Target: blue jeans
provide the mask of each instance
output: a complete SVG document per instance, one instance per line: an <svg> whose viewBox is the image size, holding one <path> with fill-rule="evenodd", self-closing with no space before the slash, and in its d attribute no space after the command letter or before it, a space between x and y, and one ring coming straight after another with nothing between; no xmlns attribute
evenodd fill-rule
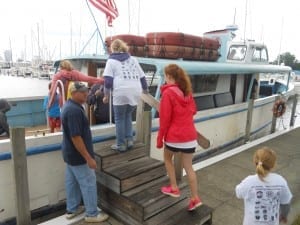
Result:
<svg viewBox="0 0 300 225"><path fill-rule="evenodd" d="M67 212L75 212L78 208L81 202L81 197L82 197L85 209L86 216L97 216L99 212L97 208L97 193L96 178L95 171L89 168L87 164L80 165L76 166L72 166L67 164L66 166L65 179L66 190L67 206Z"/></svg>
<svg viewBox="0 0 300 225"><path fill-rule="evenodd" d="M116 144L122 148L126 149L127 143L127 141L132 141L133 139L132 120L132 112L134 111L135 107L127 104L125 105L115 105L113 106L115 119L116 131Z"/></svg>

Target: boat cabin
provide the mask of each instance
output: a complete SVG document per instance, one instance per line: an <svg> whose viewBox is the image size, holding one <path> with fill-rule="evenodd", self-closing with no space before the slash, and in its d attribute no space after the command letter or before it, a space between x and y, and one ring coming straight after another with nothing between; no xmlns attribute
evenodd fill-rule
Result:
<svg viewBox="0 0 300 225"><path fill-rule="evenodd" d="M268 62L268 52L266 46L253 41L235 42L232 41L234 36L233 29L227 29L223 30L205 33L203 38L198 40L205 41L203 45L208 52L207 56L209 56L209 48L219 49L219 54L215 61L208 57L204 60L195 60L195 54L193 59L175 58L175 54L167 54L161 55L157 53L154 57L144 56L136 56L145 73L151 94L158 99L160 98L160 86L164 84L164 67L169 64L173 63L177 64L185 70L190 76L192 82L194 95L198 111L212 109L245 102L252 98L264 97L287 92L289 88L289 83L291 68L284 66L270 65ZM99 76L104 69L108 55L85 55L68 59L73 63L74 67L84 73L94 76ZM194 45L195 42L186 40L197 40L195 36L189 35L177 34L165 32L166 33L151 33L147 35L148 39L148 43L152 44L154 38L160 37L161 41L152 48L157 49L163 45L165 46L167 40L160 35L166 35L173 38L168 44L184 43L185 46ZM53 65L58 68L59 60ZM180 54L188 58L188 54ZM131 44L132 49L135 44ZM153 116L158 115L153 112ZM168 49L174 49L169 46ZM185 47L189 49L194 47ZM167 55L171 57L167 59Z"/></svg>

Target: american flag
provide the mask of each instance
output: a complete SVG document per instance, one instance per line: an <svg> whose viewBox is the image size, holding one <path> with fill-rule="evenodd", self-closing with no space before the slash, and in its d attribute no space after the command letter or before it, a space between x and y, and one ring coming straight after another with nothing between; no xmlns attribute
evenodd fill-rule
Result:
<svg viewBox="0 0 300 225"><path fill-rule="evenodd" d="M115 3L114 0L89 0L91 4L101 11L106 14L106 17L108 22L108 26L112 27L112 22L117 16L118 18L118 11Z"/></svg>

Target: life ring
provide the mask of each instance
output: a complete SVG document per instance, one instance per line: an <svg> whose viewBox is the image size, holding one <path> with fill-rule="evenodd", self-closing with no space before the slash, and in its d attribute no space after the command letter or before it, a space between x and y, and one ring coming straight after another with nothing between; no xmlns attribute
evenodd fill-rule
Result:
<svg viewBox="0 0 300 225"><path fill-rule="evenodd" d="M273 111L273 115L276 117L280 117L285 113L286 109L286 102L282 99L278 99L280 100L275 101L275 103L274 103L272 111Z"/></svg>

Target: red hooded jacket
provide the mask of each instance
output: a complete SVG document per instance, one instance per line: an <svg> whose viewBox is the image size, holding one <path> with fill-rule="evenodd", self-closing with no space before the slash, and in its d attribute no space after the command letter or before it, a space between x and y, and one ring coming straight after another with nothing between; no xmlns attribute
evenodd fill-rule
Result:
<svg viewBox="0 0 300 225"><path fill-rule="evenodd" d="M159 114L159 129L157 139L157 148L163 147L163 141L177 143L187 142L192 141L197 139L197 132L194 125L193 117L196 113L196 106L192 94L185 96L179 88L177 84L166 84L161 87L161 91L162 95L160 103Z"/></svg>

